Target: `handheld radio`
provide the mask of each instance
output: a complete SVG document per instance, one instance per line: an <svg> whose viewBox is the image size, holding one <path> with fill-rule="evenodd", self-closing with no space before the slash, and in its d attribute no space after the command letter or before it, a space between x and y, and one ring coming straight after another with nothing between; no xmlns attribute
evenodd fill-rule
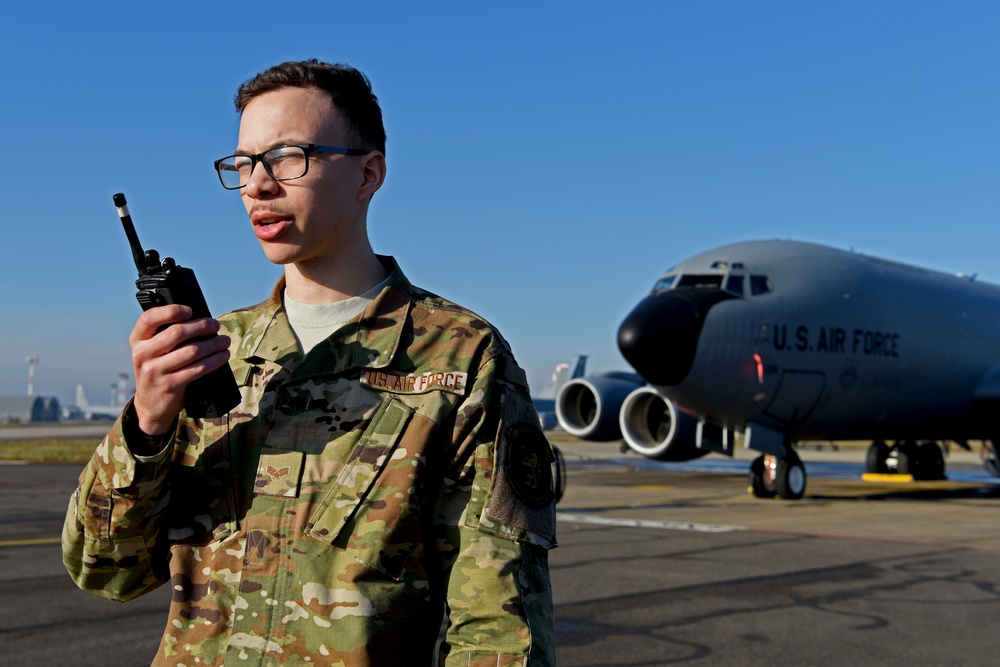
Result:
<svg viewBox="0 0 1000 667"><path fill-rule="evenodd" d="M170 256L161 261L157 251L152 249L144 252L136 234L123 193L116 193L113 199L129 242L138 274L136 299L144 311L157 306L172 304L188 305L193 311L191 319L207 318L212 317L192 269L179 266ZM189 416L199 418L224 415L240 403L241 397L231 367L227 364L193 381L185 389L185 408Z"/></svg>

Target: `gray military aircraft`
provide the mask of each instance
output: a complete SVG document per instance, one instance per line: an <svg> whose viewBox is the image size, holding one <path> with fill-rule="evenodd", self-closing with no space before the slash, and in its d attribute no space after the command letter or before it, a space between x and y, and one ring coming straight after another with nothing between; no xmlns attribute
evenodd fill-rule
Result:
<svg viewBox="0 0 1000 667"><path fill-rule="evenodd" d="M986 470L1000 477L997 451L1000 429L1000 287L976 281L974 276L952 275L814 244L791 241L753 241L727 245L695 256L668 270L619 326L618 347L639 376L617 373L567 381L557 397L557 420L567 432L587 440L623 440L633 451L660 460L685 461L713 452L732 455L736 432L742 433L744 445L762 453L750 466L749 490L758 497L802 498L807 474L792 445L802 441L873 440L865 458L868 472L909 474L918 480L944 477L943 442L983 441Z"/></svg>
<svg viewBox="0 0 1000 667"><path fill-rule="evenodd" d="M122 411L124 404L118 405L91 405L88 401L83 386L78 384L76 387L76 406L71 406L80 417L87 420L115 420Z"/></svg>

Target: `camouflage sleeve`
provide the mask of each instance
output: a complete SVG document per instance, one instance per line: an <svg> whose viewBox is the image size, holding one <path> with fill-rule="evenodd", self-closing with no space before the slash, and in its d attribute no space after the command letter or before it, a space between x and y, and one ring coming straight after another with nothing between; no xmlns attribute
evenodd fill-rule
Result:
<svg viewBox="0 0 1000 667"><path fill-rule="evenodd" d="M74 581L82 589L112 600L127 601L158 587L167 578L167 561L165 549L157 548L161 543L161 525L168 498L165 481L171 456L135 457L126 444L129 416L134 414L130 403L99 446L79 478L79 486L71 497L62 535L63 562Z"/></svg>
<svg viewBox="0 0 1000 667"><path fill-rule="evenodd" d="M538 419L523 384L510 381L512 377L523 382L523 374L510 357L498 356L485 362L467 398L460 407L455 428L456 466L445 481L440 511L435 514L444 522L438 533L438 549L443 561L449 625L441 654L441 665L474 667L541 666L556 665L551 591L546 550L555 546L554 504L551 486L551 448L540 431Z"/></svg>

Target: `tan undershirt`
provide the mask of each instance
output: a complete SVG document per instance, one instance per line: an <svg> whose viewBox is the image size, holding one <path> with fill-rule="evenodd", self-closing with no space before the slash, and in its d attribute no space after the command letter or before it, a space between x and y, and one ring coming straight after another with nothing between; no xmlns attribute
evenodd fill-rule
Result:
<svg viewBox="0 0 1000 667"><path fill-rule="evenodd" d="M360 295L333 303L317 304L308 304L296 301L289 296L286 289L283 295L284 308L290 325L305 355L314 347L367 308L389 282L388 278Z"/></svg>

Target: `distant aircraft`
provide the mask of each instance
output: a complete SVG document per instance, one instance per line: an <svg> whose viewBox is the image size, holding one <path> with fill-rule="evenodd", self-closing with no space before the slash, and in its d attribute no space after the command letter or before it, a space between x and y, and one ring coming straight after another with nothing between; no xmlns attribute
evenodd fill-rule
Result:
<svg viewBox="0 0 1000 667"><path fill-rule="evenodd" d="M118 415L122 412L124 405L90 405L86 397L83 386L78 384L76 387L76 406L83 419L91 420L104 419L117 419Z"/></svg>
<svg viewBox="0 0 1000 667"><path fill-rule="evenodd" d="M586 367L587 355L576 355L571 363L563 362L557 364L547 384L538 395L532 397L532 402L539 417L541 428L545 430L550 430L558 425L555 410L555 400L558 392L567 381L584 376Z"/></svg>
<svg viewBox="0 0 1000 667"><path fill-rule="evenodd" d="M990 473L1000 477L997 449L1000 436L1000 287L960 275L956 276L814 244L791 241L754 241L727 245L693 257L668 270L621 324L618 335L619 350L641 377L612 374L568 381L557 396L557 419L566 431L583 439L623 441L639 454L662 460L685 461L713 452L732 455L735 433L742 432L745 446L763 453L750 465L749 490L758 497L802 498L807 474L792 445L807 440L873 440L865 458L868 472L908 473L918 480L944 477L942 440L968 447L967 440L984 440L984 464Z"/></svg>

